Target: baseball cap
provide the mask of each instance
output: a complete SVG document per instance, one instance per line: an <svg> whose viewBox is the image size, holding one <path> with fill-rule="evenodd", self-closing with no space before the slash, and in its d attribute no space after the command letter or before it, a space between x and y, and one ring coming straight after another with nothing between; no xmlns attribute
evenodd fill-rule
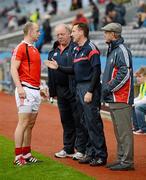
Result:
<svg viewBox="0 0 146 180"><path fill-rule="evenodd" d="M122 28L121 24L117 23L110 23L101 28L102 32L103 31L115 32L121 34L122 30Z"/></svg>

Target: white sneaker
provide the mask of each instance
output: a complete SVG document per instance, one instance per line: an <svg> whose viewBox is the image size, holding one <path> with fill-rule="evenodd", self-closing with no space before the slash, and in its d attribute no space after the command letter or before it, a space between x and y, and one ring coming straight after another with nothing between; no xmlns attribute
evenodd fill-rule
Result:
<svg viewBox="0 0 146 180"><path fill-rule="evenodd" d="M83 158L84 154L80 152L76 152L73 156L73 160L81 160L79 159Z"/></svg>
<svg viewBox="0 0 146 180"><path fill-rule="evenodd" d="M144 132L140 129L136 131L133 131L133 134L138 135L146 135L146 133Z"/></svg>
<svg viewBox="0 0 146 180"><path fill-rule="evenodd" d="M60 150L62 151L55 153L55 157L59 158L63 158L70 157L72 158L74 154L66 154L68 153L64 150Z"/></svg>

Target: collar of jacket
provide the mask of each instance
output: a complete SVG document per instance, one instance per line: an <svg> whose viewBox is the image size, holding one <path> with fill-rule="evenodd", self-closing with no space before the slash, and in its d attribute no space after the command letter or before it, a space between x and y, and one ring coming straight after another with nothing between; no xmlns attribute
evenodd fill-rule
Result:
<svg viewBox="0 0 146 180"><path fill-rule="evenodd" d="M87 45L88 45L90 41L87 37L87 39L83 45L81 46L77 45L80 49L80 50L84 48L85 46L85 49Z"/></svg>
<svg viewBox="0 0 146 180"><path fill-rule="evenodd" d="M51 49L55 49L59 46L59 42L57 41L55 41L53 45L53 48Z"/></svg>
<svg viewBox="0 0 146 180"><path fill-rule="evenodd" d="M124 40L122 37L118 39L113 41L110 43L109 42L108 54L114 49L117 47L121 44L123 44Z"/></svg>

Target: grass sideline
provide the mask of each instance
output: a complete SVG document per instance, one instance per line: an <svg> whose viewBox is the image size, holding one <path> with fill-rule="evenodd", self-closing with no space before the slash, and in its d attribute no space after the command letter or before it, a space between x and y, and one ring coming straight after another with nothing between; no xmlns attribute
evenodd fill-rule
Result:
<svg viewBox="0 0 146 180"><path fill-rule="evenodd" d="M72 168L52 160L49 158L42 155L38 153L34 152L33 153L37 158L43 160L43 162L41 163L31 165L27 165L22 167L15 166L13 165L14 151L14 143L6 138L2 136L0 136L0 180L48 180L95 180L94 178L86 176L80 172L79 172Z"/></svg>

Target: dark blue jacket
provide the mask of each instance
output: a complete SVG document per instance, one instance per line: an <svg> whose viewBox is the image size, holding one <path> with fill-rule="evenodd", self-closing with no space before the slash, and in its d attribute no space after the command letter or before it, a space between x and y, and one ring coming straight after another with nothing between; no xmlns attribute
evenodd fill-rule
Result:
<svg viewBox="0 0 146 180"><path fill-rule="evenodd" d="M75 82L73 76L69 76L66 74L58 70L52 70L48 68L48 84L50 96L53 97L57 95L56 92L56 85L69 87L72 92L76 91L75 90ZM48 55L48 60L52 60L50 59L52 58L57 61L58 64L66 67L68 66L72 66L72 60L73 62L72 53L74 46L75 48L75 43L71 42L70 42L69 46L64 49L62 53L59 48L59 44L58 41L56 41L53 46L52 51L51 49Z"/></svg>
<svg viewBox="0 0 146 180"><path fill-rule="evenodd" d="M73 57L74 55L73 66L75 75L75 79L77 83L88 81L91 81L93 74L93 68L98 65L100 65L100 53L97 47L89 40L88 39L82 47L77 46L74 48Z"/></svg>

